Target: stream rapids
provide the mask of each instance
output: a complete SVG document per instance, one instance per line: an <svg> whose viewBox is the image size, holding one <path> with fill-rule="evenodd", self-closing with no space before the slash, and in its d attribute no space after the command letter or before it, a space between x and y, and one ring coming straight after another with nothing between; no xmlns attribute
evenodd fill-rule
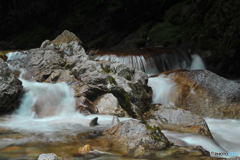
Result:
<svg viewBox="0 0 240 160"><path fill-rule="evenodd" d="M88 144L101 151L118 153L118 149L110 146L102 139L97 140L85 137L84 133L97 130L105 130L112 127L111 123L113 116L109 115L92 115L86 116L75 111L75 104L74 91L65 83L56 83L56 84L32 82L26 80L20 75L20 80L22 81L25 93L22 98L20 108L10 115L1 117L0 120L0 159L36 159L41 153L54 153L61 157L68 159L82 159L74 155L81 146ZM223 120L204 117L214 138L214 140L201 135L190 133L183 133L172 131L162 130L166 137L176 145L183 146L201 146L205 149L211 152L238 152L240 155L240 146L239 142L240 136L240 120L227 119ZM164 77L164 75L149 79L148 85L153 88L153 96L152 103L168 104L172 102L169 98L176 88L176 84L169 78ZM126 64L130 64L145 71L149 76L159 72L158 68L152 63L148 67L149 62L154 60L150 58L146 60L143 56L123 57L118 57L115 55L107 55L99 56L95 59L115 61L119 61ZM204 63L200 57L196 54L191 56L191 63L189 63L189 59L181 61L171 62L175 66L163 66L166 68L176 69L180 66L186 66L186 69L205 69ZM84 158L86 159L128 159L129 157L120 153L115 155L108 154L106 155L91 155ZM162 158L177 159L180 157L165 157L161 154L157 153L146 157L148 159L157 159ZM89 121L97 116L99 125L95 127L89 127ZM161 58L167 65L167 60L166 56ZM193 157L186 156L179 158L188 159L192 159ZM121 122L130 118L120 118Z"/></svg>

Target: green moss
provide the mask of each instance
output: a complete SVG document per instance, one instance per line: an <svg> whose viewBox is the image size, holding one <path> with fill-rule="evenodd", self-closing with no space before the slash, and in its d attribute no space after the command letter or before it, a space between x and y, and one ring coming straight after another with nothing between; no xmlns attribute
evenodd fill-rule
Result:
<svg viewBox="0 0 240 160"><path fill-rule="evenodd" d="M155 127L150 126L146 126L147 129L150 130L151 130L152 135L155 140L158 141L163 141L162 134L160 127L153 126Z"/></svg>
<svg viewBox="0 0 240 160"><path fill-rule="evenodd" d="M127 80L131 80L131 76L129 74L127 77Z"/></svg>
<svg viewBox="0 0 240 160"><path fill-rule="evenodd" d="M130 102L131 104L130 99L130 98L125 92L124 97L124 99L120 101L119 102L122 107L124 110L128 110L130 107Z"/></svg>
<svg viewBox="0 0 240 160"><path fill-rule="evenodd" d="M125 93L124 95L126 100L126 102L132 102L130 100L130 96L129 98L128 94Z"/></svg>
<svg viewBox="0 0 240 160"><path fill-rule="evenodd" d="M109 68L105 67L103 67L104 72L106 72L108 74L111 72Z"/></svg>
<svg viewBox="0 0 240 160"><path fill-rule="evenodd" d="M110 84L113 84L118 85L116 81L115 82L115 78L110 76L109 78Z"/></svg>
<svg viewBox="0 0 240 160"><path fill-rule="evenodd" d="M120 105L129 115L130 116L134 118L136 118L136 116L134 112L132 111L132 107L129 95L128 95L124 89L118 86L113 86L110 91L110 93L111 93L116 97L117 97L118 100Z"/></svg>
<svg viewBox="0 0 240 160"><path fill-rule="evenodd" d="M0 52L0 56L4 56L4 54L1 50Z"/></svg>

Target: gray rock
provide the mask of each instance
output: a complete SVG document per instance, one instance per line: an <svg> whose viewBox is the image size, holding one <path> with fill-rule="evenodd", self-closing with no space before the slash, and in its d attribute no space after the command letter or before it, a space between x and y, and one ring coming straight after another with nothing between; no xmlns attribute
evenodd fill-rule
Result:
<svg viewBox="0 0 240 160"><path fill-rule="evenodd" d="M69 43L73 41L75 41L79 43L80 44L82 44L82 41L73 33L67 30L64 30L63 33L56 37L51 43L55 44L56 45L61 45L63 43Z"/></svg>
<svg viewBox="0 0 240 160"><path fill-rule="evenodd" d="M113 126L117 125L120 121L118 117L117 116L113 116L112 123Z"/></svg>
<svg viewBox="0 0 240 160"><path fill-rule="evenodd" d="M0 60L0 112L3 113L11 112L18 107L19 102L18 99L23 88L22 83L13 73L6 63L1 59Z"/></svg>
<svg viewBox="0 0 240 160"><path fill-rule="evenodd" d="M38 160L62 160L62 158L59 158L56 154L52 153L47 153L49 154L41 154L38 158Z"/></svg>
<svg viewBox="0 0 240 160"><path fill-rule="evenodd" d="M167 148L169 146L169 142L162 132L161 132L160 128L150 128L145 125L139 121L135 120L128 120L119 123L115 126L110 129L105 131L104 134L110 142L117 146L121 146L121 150L125 150L126 153L136 156L142 156L148 154L149 149L160 150Z"/></svg>
<svg viewBox="0 0 240 160"><path fill-rule="evenodd" d="M195 70L191 71L177 71L169 75L177 84L178 82L178 88L177 97L174 101L176 107L185 109L203 117L222 118L240 118L240 84L226 79L217 75L216 74L206 70Z"/></svg>
<svg viewBox="0 0 240 160"><path fill-rule="evenodd" d="M169 108L163 105L159 107L159 110L155 111L150 111L150 116L151 118L157 120L155 121L154 122L156 125L156 121L160 124L158 125L161 126L165 129L167 129L184 132L189 133L197 133L205 135L211 138L212 138L212 135L205 120L199 116L194 114L189 111L184 110L180 108L179 109ZM152 126L153 120L151 122L149 119L148 123Z"/></svg>
<svg viewBox="0 0 240 160"><path fill-rule="evenodd" d="M118 100L112 93L108 93L106 94L105 94L97 98L93 103L93 105L97 108L99 113L101 114L108 115L117 115L119 117L129 117L126 111L123 110L119 104Z"/></svg>
<svg viewBox="0 0 240 160"><path fill-rule="evenodd" d="M48 40L46 40L41 44L40 48L45 48L46 46L51 44L52 43Z"/></svg>
<svg viewBox="0 0 240 160"><path fill-rule="evenodd" d="M98 113L98 109L94 106L90 100L83 96L82 96L76 99L76 107L77 111L79 111L81 113L86 114L84 115L94 114Z"/></svg>

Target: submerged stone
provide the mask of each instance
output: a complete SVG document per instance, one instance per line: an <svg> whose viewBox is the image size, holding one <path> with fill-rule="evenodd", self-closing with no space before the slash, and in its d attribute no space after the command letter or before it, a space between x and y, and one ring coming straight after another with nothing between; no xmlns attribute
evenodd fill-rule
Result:
<svg viewBox="0 0 240 160"><path fill-rule="evenodd" d="M86 154L90 152L91 150L92 152L92 149L90 145L88 144L86 144L86 145L80 148L79 147L78 153L81 154Z"/></svg>
<svg viewBox="0 0 240 160"><path fill-rule="evenodd" d="M97 126L98 125L97 120L98 122L98 117L96 117L92 119L89 124L91 126Z"/></svg>

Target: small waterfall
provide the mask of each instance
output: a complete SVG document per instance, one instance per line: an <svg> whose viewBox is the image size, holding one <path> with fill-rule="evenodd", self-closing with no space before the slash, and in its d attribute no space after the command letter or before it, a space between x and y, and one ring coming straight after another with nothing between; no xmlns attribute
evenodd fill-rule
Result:
<svg viewBox="0 0 240 160"><path fill-rule="evenodd" d="M19 109L15 112L16 115L27 116L35 116L39 118L41 117L42 118L50 116L65 114L71 114L75 112L75 104L74 91L65 83L61 83L53 84L45 83L31 82L20 78L23 84L24 88L26 92L23 97L22 102Z"/></svg>
<svg viewBox="0 0 240 160"><path fill-rule="evenodd" d="M193 54L195 55L191 55L192 59L192 64L191 62L190 70L205 69L206 69L205 65L202 59L198 54Z"/></svg>
<svg viewBox="0 0 240 160"><path fill-rule="evenodd" d="M155 77L149 78L148 85L148 86L152 87L153 93L152 98L152 102L153 104L157 103L162 104L167 104L172 103L171 100L171 96L172 98L173 94L176 90L177 84L165 75L163 74L162 74L157 77Z"/></svg>
<svg viewBox="0 0 240 160"><path fill-rule="evenodd" d="M198 69L205 69L204 63L199 55L195 54L191 55L191 56L186 52L184 50L178 49L165 49L153 48L155 49L143 48L145 49L141 49L134 51L120 51L116 52L106 51L98 51L94 56L96 60L118 61L119 62L129 65L131 65L142 70L148 74L149 75L157 74L158 73L176 69L189 69L193 70Z"/></svg>

